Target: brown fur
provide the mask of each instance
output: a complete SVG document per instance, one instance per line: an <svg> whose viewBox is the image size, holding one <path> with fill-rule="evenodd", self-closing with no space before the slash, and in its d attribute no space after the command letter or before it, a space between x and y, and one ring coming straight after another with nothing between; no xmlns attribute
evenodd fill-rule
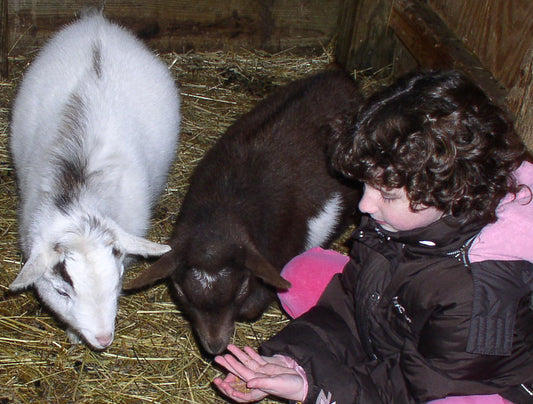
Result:
<svg viewBox="0 0 533 404"><path fill-rule="evenodd" d="M327 245L353 220L360 194L355 183L347 184L330 172L327 148L330 139L336 131L348 131L362 100L354 81L344 72L330 70L281 88L235 122L205 156L196 168L169 243L173 248L125 288L138 289L168 277L180 303L189 315L202 346L208 353L217 354L224 350L232 334L235 320L251 320L257 318L274 298L276 288L287 288L291 285L279 275L282 268L291 258L305 250L309 219L317 216L326 202L334 193L343 196L338 222L324 240L322 247Z"/></svg>

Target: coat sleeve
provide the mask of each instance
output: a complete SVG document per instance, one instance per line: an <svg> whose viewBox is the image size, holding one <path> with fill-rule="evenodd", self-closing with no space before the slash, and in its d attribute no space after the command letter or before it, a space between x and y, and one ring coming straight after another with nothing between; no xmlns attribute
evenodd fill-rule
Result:
<svg viewBox="0 0 533 404"><path fill-rule="evenodd" d="M516 312L521 299L533 290L533 264L526 261L485 261L473 263L471 267L474 281L474 298L471 325L467 348L468 352L490 355L511 355L515 328Z"/></svg>
<svg viewBox="0 0 533 404"><path fill-rule="evenodd" d="M393 364L383 361L372 360L363 351L355 323L354 304L352 292L356 274L353 267L354 263L350 261L343 272L333 278L316 306L300 317L294 320L279 333L262 345L262 353L266 355L282 354L293 358L305 370L309 385L309 391L305 403L398 403L411 403L403 393L396 397L394 392L405 391L397 385L404 384L397 361ZM379 380L379 389L374 380Z"/></svg>

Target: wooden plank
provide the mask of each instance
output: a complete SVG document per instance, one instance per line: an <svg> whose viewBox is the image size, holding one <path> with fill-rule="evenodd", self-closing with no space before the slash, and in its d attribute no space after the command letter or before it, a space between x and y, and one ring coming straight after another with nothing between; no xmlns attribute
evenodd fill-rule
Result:
<svg viewBox="0 0 533 404"><path fill-rule="evenodd" d="M524 56L531 46L533 38L533 0L484 0L464 2L453 0L428 0L427 4L441 17L467 48L471 50L492 73L507 89L511 89L519 78L518 74Z"/></svg>
<svg viewBox="0 0 533 404"><path fill-rule="evenodd" d="M355 64L355 52L352 48L352 41L357 39L355 33L355 28L357 24L356 13L358 1L357 0L351 1L345 0L340 3L342 4L338 19L338 25L337 42L335 51L336 61L345 67L351 66L346 70L351 70Z"/></svg>
<svg viewBox="0 0 533 404"><path fill-rule="evenodd" d="M335 55L338 62L347 69L368 70L372 72L389 67L389 72L392 67L397 43L393 33L389 28L387 23L393 0L342 0L341 5L341 10L339 17L338 41Z"/></svg>
<svg viewBox="0 0 533 404"><path fill-rule="evenodd" d="M8 0L0 0L0 77L7 78L8 76L8 54L9 50L8 33Z"/></svg>
<svg viewBox="0 0 533 404"><path fill-rule="evenodd" d="M520 71L518 75L518 80L513 88L509 91L508 101L509 109L513 111L516 118L515 127L518 132L531 151L533 151L533 47L526 54L522 62Z"/></svg>
<svg viewBox="0 0 533 404"><path fill-rule="evenodd" d="M498 105L505 107L506 90L502 86L482 64L476 56L470 52L440 18L440 17L422 2L410 0L395 0L392 10L389 24L420 65L431 68L446 69L457 69L462 71L474 80L488 95Z"/></svg>
<svg viewBox="0 0 533 404"><path fill-rule="evenodd" d="M131 0L106 0L105 5L105 14L114 20L137 32L153 48L163 52L170 51L185 52L191 49L202 50L233 49L240 47L255 49L263 49L274 52L292 47L307 51L318 53L330 42L335 33L339 4L339 0L302 0L276 2L272 0L230 0L222 2L217 0L163 0L153 1ZM59 26L73 20L82 5L78 0L11 0L9 9L11 41L16 44L13 54L21 54L41 45Z"/></svg>

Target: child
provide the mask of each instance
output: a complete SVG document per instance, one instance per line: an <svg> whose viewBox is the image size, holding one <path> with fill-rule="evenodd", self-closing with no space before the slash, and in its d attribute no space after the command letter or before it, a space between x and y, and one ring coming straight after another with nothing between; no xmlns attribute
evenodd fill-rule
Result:
<svg viewBox="0 0 533 404"><path fill-rule="evenodd" d="M333 253L315 249L294 259L282 272L294 286L280 297L287 311L298 318L261 346L263 357L247 346L243 351L230 344L229 353L215 360L230 372L224 379L217 378L213 381L224 394L238 402L257 401L269 395L307 403L425 403L430 401L446 403L506 403L505 396L516 402L529 402L528 384L533 382L533 311L530 307L530 294L533 287L533 212L533 168L527 150L502 111L477 87L458 72L426 72L407 75L388 88L372 96L360 112L352 138L336 140L332 159L334 167L346 176L363 181L366 189L358 207L366 214L356 232L349 262ZM298 286L310 280L314 291L322 287L313 284L313 271L339 272L333 276L316 305L306 286ZM248 391L239 391L244 380Z"/></svg>

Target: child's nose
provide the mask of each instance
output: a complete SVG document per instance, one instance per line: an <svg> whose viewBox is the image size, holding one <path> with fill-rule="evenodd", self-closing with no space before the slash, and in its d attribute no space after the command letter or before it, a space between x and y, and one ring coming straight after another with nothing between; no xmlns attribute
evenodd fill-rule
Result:
<svg viewBox="0 0 533 404"><path fill-rule="evenodd" d="M377 208L377 206L371 192L367 191L366 189L359 203L359 210L363 213L371 214L376 212Z"/></svg>

